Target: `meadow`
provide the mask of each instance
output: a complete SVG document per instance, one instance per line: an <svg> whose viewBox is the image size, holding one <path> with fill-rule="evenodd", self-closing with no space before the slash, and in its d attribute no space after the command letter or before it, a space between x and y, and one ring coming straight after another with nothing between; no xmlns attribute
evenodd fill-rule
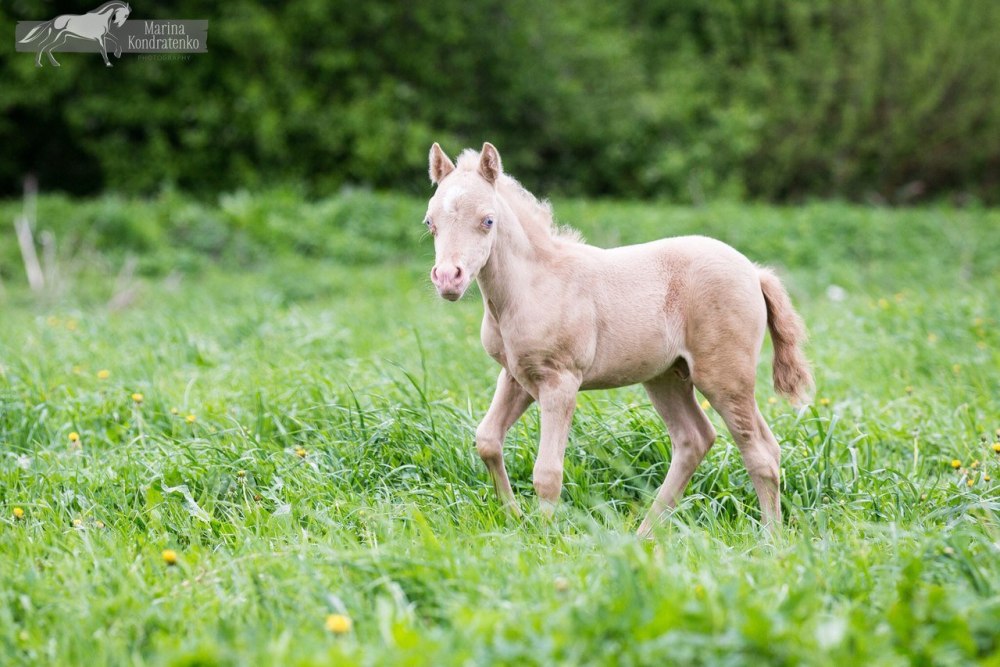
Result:
<svg viewBox="0 0 1000 667"><path fill-rule="evenodd" d="M1000 341L1000 211L981 208L890 209L827 203L792 208L730 204L691 207L608 201L554 200L558 222L575 226L598 246L690 233L714 235L780 272L810 330L816 399L801 412L773 394L766 342L757 398L782 447L783 532L771 539L763 533L754 491L730 436L712 411L720 437L695 475L682 504L648 544L633 535L670 463L669 438L640 388L582 394L568 448L562 505L552 522L537 513L530 475L540 426L536 407L509 434L504 457L526 518L509 519L498 505L472 438L489 402L497 369L478 344L481 303L474 292L455 305L438 300L427 279L434 249L421 224L425 200L359 191L308 203L294 192L236 193L206 203L168 192L150 200L41 198L37 227L52 234L43 294L28 291L12 236L0 243L0 658L3 664L165 665L738 664L1000 665ZM0 216L10 221L21 203L0 203Z"/></svg>

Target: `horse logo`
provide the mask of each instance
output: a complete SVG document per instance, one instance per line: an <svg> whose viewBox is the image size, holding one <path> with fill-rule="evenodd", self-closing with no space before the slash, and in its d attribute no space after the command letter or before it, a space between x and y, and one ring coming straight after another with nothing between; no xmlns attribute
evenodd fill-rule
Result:
<svg viewBox="0 0 1000 667"><path fill-rule="evenodd" d="M64 44L69 37L96 42L107 67L112 67L107 51L108 41L114 46L114 56L120 58L122 50L121 44L111 32L111 23L119 27L123 26L131 11L129 4L121 0L111 0L85 15L61 15L32 29L19 43L27 43L40 40L37 48L36 67L42 67L42 54L46 54L53 66L60 66L52 52Z"/></svg>

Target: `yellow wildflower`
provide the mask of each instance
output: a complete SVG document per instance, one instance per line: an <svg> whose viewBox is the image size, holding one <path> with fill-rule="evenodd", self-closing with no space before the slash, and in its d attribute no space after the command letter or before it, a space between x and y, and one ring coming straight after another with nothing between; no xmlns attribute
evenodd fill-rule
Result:
<svg viewBox="0 0 1000 667"><path fill-rule="evenodd" d="M929 343L936 343L938 339L937 335L933 333L929 333L927 339Z"/></svg>
<svg viewBox="0 0 1000 667"><path fill-rule="evenodd" d="M172 566L177 564L178 559L178 555L174 550L170 549L166 549L162 551L161 556L163 560L168 566Z"/></svg>
<svg viewBox="0 0 1000 667"><path fill-rule="evenodd" d="M142 393L134 393L130 396L135 403L140 404L144 401L144 397Z"/></svg>
<svg viewBox="0 0 1000 667"><path fill-rule="evenodd" d="M826 397L822 397L819 402L823 406L829 406L832 400Z"/></svg>
<svg viewBox="0 0 1000 667"><path fill-rule="evenodd" d="M974 484L974 479L971 478L967 480L967 485L968 487L972 487Z"/></svg>
<svg viewBox="0 0 1000 667"><path fill-rule="evenodd" d="M776 404L778 401L776 397L772 396L768 398L768 403L772 405Z"/></svg>
<svg viewBox="0 0 1000 667"><path fill-rule="evenodd" d="M13 517L18 520L23 519L25 514L23 509L19 507L14 507L12 511Z"/></svg>
<svg viewBox="0 0 1000 667"><path fill-rule="evenodd" d="M172 407L170 410L171 414L174 415L178 415L179 413L179 409L175 407Z"/></svg>
<svg viewBox="0 0 1000 667"><path fill-rule="evenodd" d="M299 457L305 457L307 454L307 450L304 448L300 446L295 449L295 454Z"/></svg>
<svg viewBox="0 0 1000 667"><path fill-rule="evenodd" d="M335 634L345 634L351 631L353 623L351 619L347 616L342 614L331 614L326 617L325 626L327 630Z"/></svg>
<svg viewBox="0 0 1000 667"><path fill-rule="evenodd" d="M555 578L554 583L555 590L559 592L564 592L568 590L570 586L569 580L565 577L560 576Z"/></svg>
<svg viewBox="0 0 1000 667"><path fill-rule="evenodd" d="M1000 454L1000 442L996 443L995 442L992 446L993 451L996 453Z"/></svg>
<svg viewBox="0 0 1000 667"><path fill-rule="evenodd" d="M961 461L958 459L953 459L951 462L951 466L955 469L957 469L961 467Z"/></svg>
<svg viewBox="0 0 1000 667"><path fill-rule="evenodd" d="M103 529L106 525L101 521L99 520L95 522L95 526L99 529Z"/></svg>
<svg viewBox="0 0 1000 667"><path fill-rule="evenodd" d="M82 519L78 518L74 519L73 518L72 524L74 528L78 528L82 527L83 523Z"/></svg>
<svg viewBox="0 0 1000 667"><path fill-rule="evenodd" d="M79 442L80 438L80 436L78 433L74 431L74 432L69 433L68 439L69 437L70 442L75 443Z"/></svg>
<svg viewBox="0 0 1000 667"><path fill-rule="evenodd" d="M104 369L97 371L97 378L103 380L108 379L111 374L109 370Z"/></svg>
<svg viewBox="0 0 1000 667"><path fill-rule="evenodd" d="M702 410L707 410L711 407L710 403L707 399L702 401L701 406Z"/></svg>
<svg viewBox="0 0 1000 667"><path fill-rule="evenodd" d="M197 419L195 415L193 414L189 414L185 417L185 421L190 424L194 423Z"/></svg>

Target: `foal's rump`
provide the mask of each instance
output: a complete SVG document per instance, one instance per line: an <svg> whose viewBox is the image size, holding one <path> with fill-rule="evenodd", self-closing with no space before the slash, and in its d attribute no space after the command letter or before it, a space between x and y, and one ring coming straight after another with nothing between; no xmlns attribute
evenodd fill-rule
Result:
<svg viewBox="0 0 1000 667"><path fill-rule="evenodd" d="M770 328L774 349L774 383L776 390L794 400L802 400L812 380L801 346L806 336L804 326L779 279L770 269L759 267L733 248L720 241L704 237L692 236L663 240L662 247L668 291L668 317L671 307L679 309L684 321L684 357L689 365L696 385L701 380L716 384L707 374L716 376L725 384L753 385L759 353L766 328Z"/></svg>

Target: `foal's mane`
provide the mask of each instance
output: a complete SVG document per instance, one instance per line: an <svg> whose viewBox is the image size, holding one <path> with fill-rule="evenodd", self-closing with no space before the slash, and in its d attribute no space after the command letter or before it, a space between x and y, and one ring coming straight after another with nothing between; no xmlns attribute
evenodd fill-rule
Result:
<svg viewBox="0 0 1000 667"><path fill-rule="evenodd" d="M524 187L514 178L504 173L500 177L498 184L506 198L513 199L519 211L526 215L519 216L523 225L531 225L533 229L525 229L529 232L534 231L542 231L553 239L570 242L581 243L585 240L578 231L568 227L555 224L551 204L546 200L540 200ZM458 157L455 168L467 171L476 171L479 165L480 153L472 149L466 149Z"/></svg>

